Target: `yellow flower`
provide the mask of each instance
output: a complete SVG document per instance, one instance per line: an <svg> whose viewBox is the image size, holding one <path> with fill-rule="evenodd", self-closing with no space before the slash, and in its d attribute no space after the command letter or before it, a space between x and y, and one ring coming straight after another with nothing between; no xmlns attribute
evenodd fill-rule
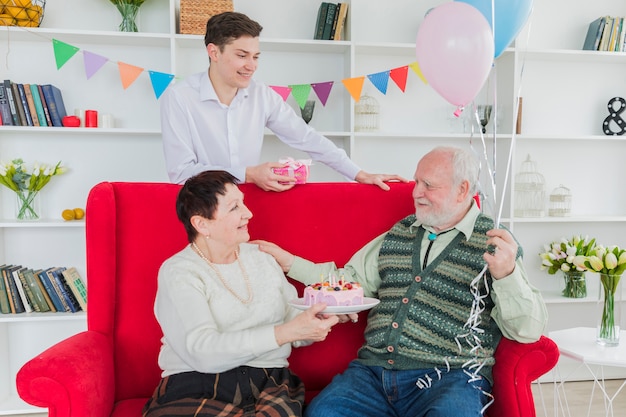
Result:
<svg viewBox="0 0 626 417"><path fill-rule="evenodd" d="M62 174L67 171L61 165L60 160L53 169L48 165L35 162L32 168L28 169L25 165L23 160L19 158L13 160L7 164L0 162L0 184L16 192L36 192L41 190L50 180L53 176Z"/></svg>
<svg viewBox="0 0 626 417"><path fill-rule="evenodd" d="M597 272L599 272L603 267L604 266L602 260L597 256L591 256L587 258L591 269Z"/></svg>
<svg viewBox="0 0 626 417"><path fill-rule="evenodd" d="M605 265L607 269L614 269L617 265L617 259L614 253L610 252L606 254L605 259Z"/></svg>

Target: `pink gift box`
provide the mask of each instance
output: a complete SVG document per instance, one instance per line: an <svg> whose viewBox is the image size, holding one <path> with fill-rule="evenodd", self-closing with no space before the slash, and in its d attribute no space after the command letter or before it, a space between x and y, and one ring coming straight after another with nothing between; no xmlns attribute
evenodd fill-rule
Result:
<svg viewBox="0 0 626 417"><path fill-rule="evenodd" d="M299 160L287 159L278 161L285 164L285 166L278 168L274 168L273 172L278 175L283 175L297 178L295 184L305 184L308 178L309 170L310 160Z"/></svg>

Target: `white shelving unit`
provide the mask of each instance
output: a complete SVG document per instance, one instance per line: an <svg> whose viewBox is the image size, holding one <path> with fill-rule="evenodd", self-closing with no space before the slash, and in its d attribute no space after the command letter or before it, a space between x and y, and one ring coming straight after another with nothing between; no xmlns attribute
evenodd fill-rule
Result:
<svg viewBox="0 0 626 417"><path fill-rule="evenodd" d="M626 16L626 7L621 0L600 0L572 6L568 0L535 1L531 18L516 40L496 61L491 76L475 103L498 101L500 117L495 140L492 127L486 137L490 153L495 153L498 200L504 201L502 223L512 230L525 250L526 267L533 283L542 289L551 313L548 331L579 326L595 326L594 306L597 280L592 274L587 277L590 296L585 299L561 298L562 277L541 272L538 254L545 243L575 234L589 234L605 244L626 245L626 195L620 181L626 174L622 158L626 145L624 136L603 136L601 128L609 98L626 95L626 79L623 75L626 53L580 51L589 22L602 15ZM43 221L19 224L13 220L14 197L8 189L0 190L0 262L32 266L74 265L85 275L84 222L62 222L59 215L64 208L83 207L89 190L100 181L167 181L160 140L159 106L146 71L125 91L120 82L117 61L177 76L177 80L208 67L202 35L177 35L177 0L149 0L141 7L138 22L140 33L117 32L121 17L109 0L67 0L47 3L42 28L0 28L0 60L4 79L25 83L54 84L62 90L67 110L92 109L115 116L115 129L0 127L0 161L14 158L51 163L62 160L71 171L52 180L42 193ZM264 26L261 42L262 55L256 77L271 86L335 81L326 107L317 103L311 124L348 152L356 163L371 172L397 173L411 179L418 158L436 145L472 146L481 151L479 137L459 130L460 123L450 116L455 109L409 69L405 93L391 81L385 96L366 80L363 91L380 103L380 131L372 133L354 132L354 103L340 80L383 71L415 62L415 36L426 12L444 0L395 0L393 7L382 7L374 0L351 1L344 41L312 41L319 0L235 0L235 9L251 16ZM85 314L0 314L0 416L42 413L18 399L14 385L15 374L24 362L54 343L85 328ZM513 184L516 171L529 153L546 179L546 196L561 183L571 189L573 197L571 217L515 218ZM109 62L87 81L81 51L57 71L54 60L52 38L109 58ZM263 159L272 161L284 156L302 157L267 131ZM342 181L340 175L322 165L312 166L312 181ZM523 96L522 134L514 135L516 96ZM512 147L512 166L505 186L508 152ZM287 102L298 108L291 96Z"/></svg>

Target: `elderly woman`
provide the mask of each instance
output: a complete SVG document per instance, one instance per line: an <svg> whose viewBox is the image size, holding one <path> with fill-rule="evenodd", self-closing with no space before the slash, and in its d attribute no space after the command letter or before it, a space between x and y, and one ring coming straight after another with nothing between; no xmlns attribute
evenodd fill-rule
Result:
<svg viewBox="0 0 626 417"><path fill-rule="evenodd" d="M291 347L324 340L339 317L321 314L326 306L318 303L302 313L287 304L298 295L296 290L286 279L281 269L272 256L259 251L257 246L249 243L248 223L253 215L244 203L244 196L237 186L235 177L225 171L206 171L188 179L177 197L177 215L185 227L190 244L165 262L159 270L155 314L164 334L159 359L162 378L152 397L144 407L143 417L172 416L245 416L250 415L301 416L305 390L300 379L287 368Z"/></svg>

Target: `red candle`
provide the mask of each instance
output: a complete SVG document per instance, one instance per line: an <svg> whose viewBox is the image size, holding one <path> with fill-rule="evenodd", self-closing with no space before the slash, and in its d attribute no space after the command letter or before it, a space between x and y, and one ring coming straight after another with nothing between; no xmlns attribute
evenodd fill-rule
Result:
<svg viewBox="0 0 626 417"><path fill-rule="evenodd" d="M85 124L84 122L85 127L91 127L95 128L98 127L98 115L97 111L93 110L86 110L85 113Z"/></svg>

